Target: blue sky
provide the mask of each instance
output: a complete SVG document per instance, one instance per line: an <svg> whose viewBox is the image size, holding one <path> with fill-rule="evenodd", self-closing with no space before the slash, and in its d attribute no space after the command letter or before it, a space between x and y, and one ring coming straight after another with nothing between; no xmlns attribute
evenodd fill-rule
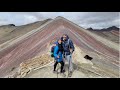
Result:
<svg viewBox="0 0 120 90"><path fill-rule="evenodd" d="M48 18L52 18L53 19L57 17L58 16L62 16L72 21L80 26L82 26L84 28L90 28L88 27L96 28L101 29L99 28L104 28L115 25L115 26L120 27L119 23L120 21L120 17L119 12L0 12L0 25L13 24L15 24L17 26L26 24L31 23L36 21L40 21Z"/></svg>

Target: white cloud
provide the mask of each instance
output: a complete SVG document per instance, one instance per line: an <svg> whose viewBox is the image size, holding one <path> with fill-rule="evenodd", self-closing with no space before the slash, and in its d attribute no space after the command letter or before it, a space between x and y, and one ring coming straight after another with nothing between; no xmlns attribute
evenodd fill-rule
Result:
<svg viewBox="0 0 120 90"><path fill-rule="evenodd" d="M39 21L50 18L54 19L54 18L58 16L62 16L85 28L93 27L94 28L101 28L108 27L112 25L119 26L119 22L120 20L119 16L119 12L0 12L0 25L6 24L10 24L12 23L16 25L22 25L30 23L37 21Z"/></svg>
<svg viewBox="0 0 120 90"><path fill-rule="evenodd" d="M28 15L24 15L24 24L28 24L28 21L30 23L34 22L38 20L35 16Z"/></svg>

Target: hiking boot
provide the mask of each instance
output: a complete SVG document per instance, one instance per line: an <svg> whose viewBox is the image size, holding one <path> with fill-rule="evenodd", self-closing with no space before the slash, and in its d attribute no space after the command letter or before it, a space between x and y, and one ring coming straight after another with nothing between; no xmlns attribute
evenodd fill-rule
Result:
<svg viewBox="0 0 120 90"><path fill-rule="evenodd" d="M72 75L72 71L70 71L68 75L68 77L71 77Z"/></svg>

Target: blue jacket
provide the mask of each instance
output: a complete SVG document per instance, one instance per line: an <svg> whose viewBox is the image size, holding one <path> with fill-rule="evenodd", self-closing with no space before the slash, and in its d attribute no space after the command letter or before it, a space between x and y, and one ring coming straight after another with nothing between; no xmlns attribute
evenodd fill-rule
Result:
<svg viewBox="0 0 120 90"><path fill-rule="evenodd" d="M70 41L69 36L66 41L63 41L63 45L64 53L66 53L66 55L70 55L70 49L68 48L71 48L74 52L74 48L75 49L72 41L71 39ZM69 39L69 43L68 44L68 39Z"/></svg>
<svg viewBox="0 0 120 90"><path fill-rule="evenodd" d="M58 52L59 48L58 46L55 46L54 51L54 57L57 62L59 62L63 61L62 51L61 53L61 51ZM56 57L59 56L59 58Z"/></svg>

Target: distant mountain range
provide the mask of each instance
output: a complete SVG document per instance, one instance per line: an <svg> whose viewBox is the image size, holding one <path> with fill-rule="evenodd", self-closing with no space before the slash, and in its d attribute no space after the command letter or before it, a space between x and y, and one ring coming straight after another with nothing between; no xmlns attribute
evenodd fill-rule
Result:
<svg viewBox="0 0 120 90"><path fill-rule="evenodd" d="M119 30L119 28L115 26L111 26L111 27L100 29L94 29L90 27L91 28L87 28L87 30L91 30L104 31L108 31L115 30Z"/></svg>

